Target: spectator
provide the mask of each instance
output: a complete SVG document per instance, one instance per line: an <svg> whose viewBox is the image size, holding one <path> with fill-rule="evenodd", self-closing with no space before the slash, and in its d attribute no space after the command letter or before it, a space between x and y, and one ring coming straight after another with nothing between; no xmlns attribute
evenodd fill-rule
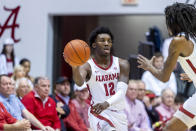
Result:
<svg viewBox="0 0 196 131"><path fill-rule="evenodd" d="M165 123L172 118L172 117L175 112L175 110L173 108L175 95L173 91L174 90L172 90L169 88L165 88L162 92L161 94L162 102L159 106L155 108L156 110L159 114L160 121L164 124Z"/></svg>
<svg viewBox="0 0 196 131"><path fill-rule="evenodd" d="M11 79L11 84L12 82L11 87L12 93L10 93L15 95L16 93L15 89L16 85L16 84L15 80Z"/></svg>
<svg viewBox="0 0 196 131"><path fill-rule="evenodd" d="M7 130L11 131L20 130L24 130L22 131L30 129L30 125L29 121L22 119L24 120L18 121L8 113L6 109L2 103L0 101L0 130Z"/></svg>
<svg viewBox="0 0 196 131"><path fill-rule="evenodd" d="M23 97L22 102L31 113L35 115L35 116L43 125L52 127L53 128L59 131L61 127L59 118L58 117L56 109L56 105L53 99L49 97L50 86L50 82L48 78L44 77L37 77L34 82L34 90L30 92L26 95ZM32 127L33 129L37 129L37 127Z"/></svg>
<svg viewBox="0 0 196 131"><path fill-rule="evenodd" d="M58 92L59 94L56 95L56 99L60 101L64 104L67 104L68 105L70 110L70 114L63 120L66 127L68 131L88 131L87 127L86 126L78 113L75 106L72 101L71 99L70 101L70 97L69 95L71 91L71 88L69 80L65 77L59 77L56 82L59 85L57 93Z"/></svg>
<svg viewBox="0 0 196 131"><path fill-rule="evenodd" d="M159 116L157 112L155 110L156 102L155 104L156 99L155 96L156 98L155 93L154 95L151 91L151 93L148 91L146 91L145 83L143 81L139 80L137 81L135 82L137 82L138 94L137 99L138 99L144 103L145 109L148 115L149 120L149 124L150 126L155 122L159 121ZM146 93L148 93L147 95L146 97Z"/></svg>
<svg viewBox="0 0 196 131"><path fill-rule="evenodd" d="M19 99L22 100L23 97L32 90L32 89L29 83L27 78L23 77L23 78L17 80L16 83L16 94Z"/></svg>
<svg viewBox="0 0 196 131"><path fill-rule="evenodd" d="M161 95L161 91L167 87L171 88L175 94L177 93L177 89L176 80L174 73L172 72L171 76L168 82L165 82L165 83L159 80L155 77L148 71L145 71L142 76L142 82L143 80L146 86L146 89L151 91L155 93L157 97ZM158 68L156 69L161 69L163 68L164 60L164 59L161 53L155 53L156 58L155 59L153 62L154 67Z"/></svg>
<svg viewBox="0 0 196 131"><path fill-rule="evenodd" d="M14 69L14 74L13 72L12 79L16 81L17 81L17 80L22 78L25 77L24 67L20 65L17 65ZM32 89L33 87L33 86L32 82L28 79L27 79L29 84Z"/></svg>
<svg viewBox="0 0 196 131"><path fill-rule="evenodd" d="M7 74L8 76L12 76L13 72L15 66L19 64L19 60L15 57L14 49L13 44L14 46L14 42L11 38L7 38L6 40L5 38L3 45L3 49L0 56L0 75L3 74Z"/></svg>
<svg viewBox="0 0 196 131"><path fill-rule="evenodd" d="M0 75L0 102L2 102L6 108L6 109L12 116L18 120L26 119L30 121L34 126L38 127L43 130L47 129L45 128L51 128L49 127L44 127L34 116L34 115L27 110L21 102L16 96L12 94L12 85L10 77L9 77L6 75Z"/></svg>
<svg viewBox="0 0 196 131"><path fill-rule="evenodd" d="M126 113L128 121L128 131L152 131L150 127L148 122L148 118L147 114L145 110L144 104L140 101L136 99L138 94L137 85L135 81L129 81L128 87L126 95L125 114Z"/></svg>
<svg viewBox="0 0 196 131"><path fill-rule="evenodd" d="M181 106L184 104L185 100L182 94L178 94L175 98L174 102L174 106L173 107L176 112L180 107Z"/></svg>
<svg viewBox="0 0 196 131"><path fill-rule="evenodd" d="M147 96L144 96L143 100L145 107L147 113L149 117L151 125L152 125L157 122L159 121L159 115L157 111L155 110L156 106L160 103L157 103L155 94L151 92L149 92L145 95Z"/></svg>
<svg viewBox="0 0 196 131"><path fill-rule="evenodd" d="M50 96L56 103L56 109L58 113L59 119L60 117L61 127L61 131L67 131L66 127L63 121L63 119L67 117L70 113L70 111L69 106L65 103L63 103L56 98L56 95L58 95L62 87L63 89L64 85L63 83L66 81L69 81L67 77L59 77L56 82L53 92L54 92L54 95L50 95Z"/></svg>
<svg viewBox="0 0 196 131"><path fill-rule="evenodd" d="M143 99L146 94L146 90L145 83L143 81L139 80L135 81L137 82L138 94L137 99L141 100L142 102L143 100Z"/></svg>
<svg viewBox="0 0 196 131"><path fill-rule="evenodd" d="M32 81L30 82L34 82L34 78L31 76L29 74L31 66L31 64L30 60L29 60L25 58L24 57L21 61L20 59L20 65L23 66L25 74L25 77L29 79L30 80Z"/></svg>
<svg viewBox="0 0 196 131"><path fill-rule="evenodd" d="M75 99L72 100L72 101L74 104L80 116L83 120L85 124L87 127L87 128L91 128L90 127L88 120L88 110L90 106L89 103L88 105L86 100L88 99L89 95L89 94L86 84L85 84L81 87L80 87L75 84L76 92L78 92Z"/></svg>

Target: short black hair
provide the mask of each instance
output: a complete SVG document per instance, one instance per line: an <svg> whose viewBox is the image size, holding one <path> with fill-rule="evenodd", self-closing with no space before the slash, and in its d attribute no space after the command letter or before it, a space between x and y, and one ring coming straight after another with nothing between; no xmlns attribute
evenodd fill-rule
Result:
<svg viewBox="0 0 196 131"><path fill-rule="evenodd" d="M95 41L97 37L97 35L101 34L105 34L103 33L110 35L110 36L113 42L114 37L113 39L113 35L108 27L100 26L96 28L90 33L89 38L89 39L90 48Z"/></svg>
<svg viewBox="0 0 196 131"><path fill-rule="evenodd" d="M165 9L166 22L167 26L171 31L172 32L172 36L176 36L180 33L185 33L185 36L188 41L190 36L191 37L196 38L196 7L195 9L194 5L182 3L174 3L173 5L169 6L168 5Z"/></svg>
<svg viewBox="0 0 196 131"><path fill-rule="evenodd" d="M22 58L24 59L21 59L19 64L21 65L25 63L25 62L29 62L30 64L30 60L26 58Z"/></svg>

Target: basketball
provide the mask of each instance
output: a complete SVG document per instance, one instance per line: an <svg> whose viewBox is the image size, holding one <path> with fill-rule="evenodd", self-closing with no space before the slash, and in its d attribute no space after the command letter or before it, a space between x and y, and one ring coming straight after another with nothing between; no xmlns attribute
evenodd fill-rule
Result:
<svg viewBox="0 0 196 131"><path fill-rule="evenodd" d="M66 61L67 62L71 65L74 66L78 66L83 64L89 59L90 55L90 48L86 42L82 40L76 39L74 40L70 40L72 41L68 42L64 48L64 58Z"/></svg>

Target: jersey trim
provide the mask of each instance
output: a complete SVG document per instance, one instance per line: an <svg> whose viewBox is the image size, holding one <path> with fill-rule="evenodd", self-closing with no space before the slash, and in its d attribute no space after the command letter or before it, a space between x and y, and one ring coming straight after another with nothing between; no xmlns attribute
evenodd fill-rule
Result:
<svg viewBox="0 0 196 131"><path fill-rule="evenodd" d="M193 65L189 59L186 60L186 61L194 72L195 73L196 73L196 69Z"/></svg>
<svg viewBox="0 0 196 131"><path fill-rule="evenodd" d="M183 112L185 114L191 118L193 119L195 116L195 115L188 111L183 108L183 106L180 106L179 111Z"/></svg>
<svg viewBox="0 0 196 131"><path fill-rule="evenodd" d="M103 120L106 121L110 126L115 128L114 124L108 119L106 117L104 117L98 114L95 114L95 113L94 114L92 110L89 112L92 113L95 117L99 118L100 120ZM91 108L92 109L92 108Z"/></svg>
<svg viewBox="0 0 196 131"><path fill-rule="evenodd" d="M111 64L107 67L106 68L102 67L96 63L95 59L93 57L92 59L96 66L104 70L107 70L112 66L113 62L113 56L111 56L110 63Z"/></svg>

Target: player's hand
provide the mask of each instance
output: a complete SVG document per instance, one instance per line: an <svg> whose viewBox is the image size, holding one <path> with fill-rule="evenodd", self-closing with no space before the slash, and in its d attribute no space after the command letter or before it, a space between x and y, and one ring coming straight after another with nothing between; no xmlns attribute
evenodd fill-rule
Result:
<svg viewBox="0 0 196 131"><path fill-rule="evenodd" d="M141 55L138 55L137 60L138 64L139 62L138 68L141 68L145 70L151 70L153 66L153 62L155 58L155 56L152 57L151 60L150 60L145 57Z"/></svg>
<svg viewBox="0 0 196 131"><path fill-rule="evenodd" d="M102 102L104 103L99 103L95 105L92 107L92 111L96 114L100 114L101 112L109 107L109 103L107 102Z"/></svg>
<svg viewBox="0 0 196 131"><path fill-rule="evenodd" d="M181 73L180 75L180 79L183 80L190 82L192 82L192 81L188 76L186 73Z"/></svg>

